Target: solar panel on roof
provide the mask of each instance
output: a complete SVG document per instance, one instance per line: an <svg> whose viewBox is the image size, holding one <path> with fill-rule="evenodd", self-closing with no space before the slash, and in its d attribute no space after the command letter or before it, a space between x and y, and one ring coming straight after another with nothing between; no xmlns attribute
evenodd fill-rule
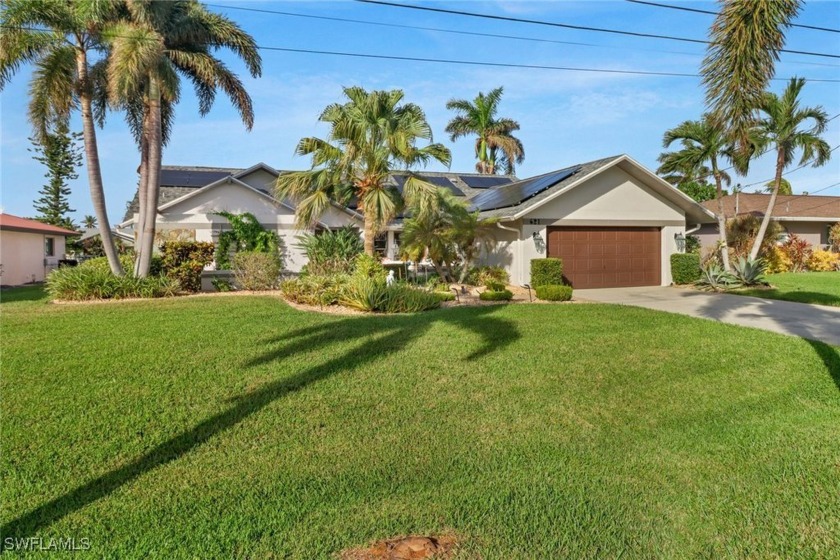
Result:
<svg viewBox="0 0 840 560"><path fill-rule="evenodd" d="M166 186L201 187L208 185L231 174L229 171L206 171L184 170L172 170L162 169L160 173L160 184Z"/></svg>
<svg viewBox="0 0 840 560"><path fill-rule="evenodd" d="M456 196L466 196L459 188L455 186L449 178L438 176L420 176L421 179L439 187L445 188L452 194ZM397 175L393 177L398 189L401 193L407 177L403 175Z"/></svg>
<svg viewBox="0 0 840 560"><path fill-rule="evenodd" d="M510 177L498 176L460 176L459 178L471 188L480 189L491 188L507 184L514 182Z"/></svg>
<svg viewBox="0 0 840 560"><path fill-rule="evenodd" d="M471 202L471 210L486 211L500 209L518 205L537 195L574 174L579 170L581 166L576 166L551 173L488 190L476 196Z"/></svg>

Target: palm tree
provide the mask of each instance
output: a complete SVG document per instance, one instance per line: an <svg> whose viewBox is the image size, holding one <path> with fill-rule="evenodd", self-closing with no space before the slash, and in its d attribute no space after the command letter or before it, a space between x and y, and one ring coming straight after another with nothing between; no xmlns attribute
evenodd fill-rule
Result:
<svg viewBox="0 0 840 560"><path fill-rule="evenodd" d="M34 71L30 83L29 118L37 138L43 138L52 123L67 119L73 110L80 109L82 122L86 164L92 204L99 224L103 248L111 269L115 275L123 275L108 218L96 136L95 119L104 119L104 115L96 115L93 104L94 84L91 74L91 58L101 47L99 32L102 25L114 17L113 3L108 0L91 0L84 2L58 2L46 0L5 0L0 11L0 91L23 64L34 64Z"/></svg>
<svg viewBox="0 0 840 560"><path fill-rule="evenodd" d="M83 219L82 224L85 230L93 229L96 228L97 222L96 217L89 215L85 215Z"/></svg>
<svg viewBox="0 0 840 560"><path fill-rule="evenodd" d="M779 188L778 194L783 195L793 195L792 186L790 182L786 179L782 178L780 183ZM764 188L765 192L772 194L775 186L775 180L771 180L766 183Z"/></svg>
<svg viewBox="0 0 840 560"><path fill-rule="evenodd" d="M515 165L524 162L524 149L520 140L510 133L520 129L519 123L509 118L495 118L504 88L498 87L487 94L481 93L472 101L461 99L452 99L446 103L446 107L459 113L447 124L446 130L453 142L463 136L476 135L475 153L477 160L476 169L480 174L494 174L502 170L509 175L515 173Z"/></svg>
<svg viewBox="0 0 840 560"><path fill-rule="evenodd" d="M458 281L464 283L470 269L482 248L489 249L494 245L496 239L493 226L498 222L498 218L481 218L479 212L469 212L466 206L461 201L453 200L454 204L448 205L448 211L450 215L450 235L461 257L461 273Z"/></svg>
<svg viewBox="0 0 840 560"><path fill-rule="evenodd" d="M141 155L139 195L140 205L137 228L140 234L134 273L141 277L148 275L154 245L162 152L172 120L172 106L178 101L182 74L192 82L199 101L199 111L202 116L208 113L214 101L217 88L227 94L249 131L254 121L252 102L240 79L215 56L215 50L227 48L244 61L252 77L261 75L261 60L254 39L228 18L211 12L195 0L178 0L163 2L127 0L120 20L107 27L102 33L111 47L107 67L107 79L111 104L126 108L130 125L138 138Z"/></svg>
<svg viewBox="0 0 840 560"><path fill-rule="evenodd" d="M324 109L318 120L330 124L330 132L327 139L308 137L301 139L296 149L296 155L312 155L312 168L307 171L284 174L278 177L275 188L278 197L291 199L297 203L296 215L298 228L308 228L335 202L346 201L350 193L357 198L359 208L364 214L364 247L367 254L374 256L374 236L393 218L404 203L416 208L420 214L435 206L437 187L421 179L409 169L414 166L436 160L448 166L451 160L450 151L441 144L431 143L423 147L416 147L417 139L432 140L432 132L422 109L413 103L401 103L405 94L400 90L366 92L362 87L344 87L343 91L348 100L345 104L332 104ZM408 172L402 194L388 184L389 177L396 170Z"/></svg>
<svg viewBox="0 0 840 560"><path fill-rule="evenodd" d="M724 0L719 13L710 30L711 40L701 67L706 93L706 102L716 120L732 133L739 150L745 153L749 150L749 132L753 124L754 111L775 72L775 63L785 42L785 30L798 13L802 0Z"/></svg>
<svg viewBox="0 0 840 560"><path fill-rule="evenodd" d="M405 220L400 239L400 249L403 257L416 263L426 258L431 261L440 279L445 282L452 282L449 265L457 257L456 248L452 236L451 217L445 208L448 201L443 193L437 192L438 203L433 211L428 211L409 218Z"/></svg>
<svg viewBox="0 0 840 560"><path fill-rule="evenodd" d="M700 176L695 170L707 170L714 177L718 207L718 226L721 249L721 259L726 270L730 269L726 229L726 220L722 198L724 194L723 183L731 184L731 177L718 165L722 159L728 159L740 169L744 169L745 165L741 159L736 158L732 144L710 115L706 114L700 121L685 121L676 127L665 132L663 139L663 147L668 148L676 141L680 141L683 147L680 151L662 153L659 158L660 166L657 173L680 173L694 177Z"/></svg>
<svg viewBox="0 0 840 560"><path fill-rule="evenodd" d="M802 150L799 166L810 164L815 167L824 165L830 159L831 149L828 143L819 136L826 130L828 120L827 115L821 106L815 107L800 107L798 97L806 81L801 78L792 78L780 97L768 91L764 94L758 106L761 115L756 126L755 132L762 149L771 146L776 150L776 168L774 186L762 222L750 253L750 259L757 258L772 215L782 182L782 173L794 160L794 155L797 150ZM813 121L813 125L807 129L800 129L807 121Z"/></svg>

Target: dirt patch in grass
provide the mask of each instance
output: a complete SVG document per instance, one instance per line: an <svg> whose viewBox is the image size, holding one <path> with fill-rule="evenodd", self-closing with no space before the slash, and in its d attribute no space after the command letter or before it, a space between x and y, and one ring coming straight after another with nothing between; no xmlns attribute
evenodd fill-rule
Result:
<svg viewBox="0 0 840 560"><path fill-rule="evenodd" d="M446 559L450 557L456 546L456 539L450 535L442 536L408 536L389 539L376 542L367 547L347 549L341 552L339 556L340 560L401 560Z"/></svg>

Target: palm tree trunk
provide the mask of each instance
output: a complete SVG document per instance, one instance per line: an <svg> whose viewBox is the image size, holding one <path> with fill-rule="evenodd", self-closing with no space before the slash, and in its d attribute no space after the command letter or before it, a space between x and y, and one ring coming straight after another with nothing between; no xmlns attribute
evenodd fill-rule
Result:
<svg viewBox="0 0 840 560"><path fill-rule="evenodd" d="M364 250L367 255L374 257L375 255L375 248L374 241L376 233L376 225L373 216L368 212L364 212L364 229L363 233L364 237Z"/></svg>
<svg viewBox="0 0 840 560"><path fill-rule="evenodd" d="M135 225L135 238L137 242L136 248L134 272L135 276L139 276L142 250L141 238L145 227L147 213L146 212L148 187L147 185L149 172L148 165L149 150L148 143L148 131L149 127L148 122L148 108L145 107L141 133L141 160L139 170L138 195L138 219Z"/></svg>
<svg viewBox="0 0 840 560"><path fill-rule="evenodd" d="M777 164L773 190L769 200L768 205L752 247L749 258L753 260L757 259L774 209L778 193L780 188L784 166L784 152L781 147L777 153Z"/></svg>
<svg viewBox="0 0 840 560"><path fill-rule="evenodd" d="M124 274L113 239L107 211L100 165L89 83L87 58L84 49L78 49L76 57L78 78L81 85L79 96L83 128L83 135L91 200L97 220L104 252L108 260L111 271L115 275L120 276Z"/></svg>
<svg viewBox="0 0 840 560"><path fill-rule="evenodd" d="M726 219L724 210L723 199L722 180L717 165L716 157L712 157L711 161L713 174L716 182L716 192L718 207L718 220L719 236L721 244L721 258L725 271L730 272L731 268L729 258L728 242L726 228Z"/></svg>
<svg viewBox="0 0 840 560"><path fill-rule="evenodd" d="M146 199L145 214L138 267L138 277L148 277L154 246L158 201L160 172L162 161L162 138L161 95L158 80L154 77L150 77L149 82L148 159L146 183Z"/></svg>

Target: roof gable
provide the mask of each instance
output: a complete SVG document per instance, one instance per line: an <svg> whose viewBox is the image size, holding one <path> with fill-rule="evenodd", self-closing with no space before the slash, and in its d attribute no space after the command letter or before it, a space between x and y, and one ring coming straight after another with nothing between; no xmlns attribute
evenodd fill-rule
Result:
<svg viewBox="0 0 840 560"><path fill-rule="evenodd" d="M79 232L55 226L38 221L20 217L4 213L0 213L0 230L15 231L66 236L70 236L79 235Z"/></svg>

